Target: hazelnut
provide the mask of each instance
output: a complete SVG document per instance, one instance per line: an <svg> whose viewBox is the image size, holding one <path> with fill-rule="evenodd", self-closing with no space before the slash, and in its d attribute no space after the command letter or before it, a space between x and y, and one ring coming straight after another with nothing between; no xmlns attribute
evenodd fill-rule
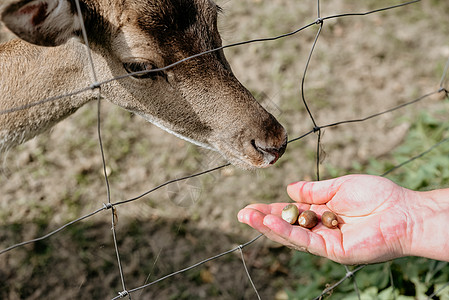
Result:
<svg viewBox="0 0 449 300"><path fill-rule="evenodd" d="M310 210L306 210L301 213L298 219L298 222L300 226L304 227L309 229L315 227L318 222L318 218L315 212L314 212Z"/></svg>
<svg viewBox="0 0 449 300"><path fill-rule="evenodd" d="M291 224L293 224L297 221L299 213L299 211L296 205L292 204L287 204L283 209L281 215L282 219L283 219Z"/></svg>
<svg viewBox="0 0 449 300"><path fill-rule="evenodd" d="M321 219L323 224L327 227L330 228L336 228L338 224L337 216L332 212L330 211L325 211L322 215Z"/></svg>

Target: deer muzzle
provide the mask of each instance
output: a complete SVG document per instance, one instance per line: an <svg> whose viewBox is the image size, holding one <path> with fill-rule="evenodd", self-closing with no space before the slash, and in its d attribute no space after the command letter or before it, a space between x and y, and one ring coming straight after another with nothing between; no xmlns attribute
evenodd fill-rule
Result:
<svg viewBox="0 0 449 300"><path fill-rule="evenodd" d="M279 124L275 118L270 116L258 126L246 126L231 137L221 138L211 143L226 159L234 165L243 169L265 168L270 166L277 162L280 157L284 154L287 144L287 131Z"/></svg>

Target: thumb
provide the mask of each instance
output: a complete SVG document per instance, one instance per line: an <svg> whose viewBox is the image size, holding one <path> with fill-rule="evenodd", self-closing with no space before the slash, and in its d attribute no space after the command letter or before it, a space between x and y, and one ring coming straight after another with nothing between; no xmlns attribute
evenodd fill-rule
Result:
<svg viewBox="0 0 449 300"><path fill-rule="evenodd" d="M287 187L287 192L291 199L297 202L311 204L325 204L332 199L340 187L342 182L339 178L327 180L312 182L301 181L289 184Z"/></svg>

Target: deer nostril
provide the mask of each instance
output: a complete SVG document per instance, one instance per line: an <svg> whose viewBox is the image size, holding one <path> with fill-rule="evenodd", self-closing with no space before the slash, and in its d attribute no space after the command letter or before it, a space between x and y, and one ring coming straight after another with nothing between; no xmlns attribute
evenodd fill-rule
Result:
<svg viewBox="0 0 449 300"><path fill-rule="evenodd" d="M260 151L258 150L259 148L256 144L256 143L254 139L251 140L251 144L256 150Z"/></svg>

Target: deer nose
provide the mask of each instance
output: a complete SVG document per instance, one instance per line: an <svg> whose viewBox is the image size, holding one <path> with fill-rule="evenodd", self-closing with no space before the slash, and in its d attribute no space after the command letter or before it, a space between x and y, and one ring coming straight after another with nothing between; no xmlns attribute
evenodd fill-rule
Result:
<svg viewBox="0 0 449 300"><path fill-rule="evenodd" d="M276 147L277 146L269 146L265 145L265 143L254 140L251 141L252 146L259 152L263 154L264 158L268 161L269 165L273 165L284 153L286 149L287 143L287 136L285 133L285 137L282 142L280 146Z"/></svg>

